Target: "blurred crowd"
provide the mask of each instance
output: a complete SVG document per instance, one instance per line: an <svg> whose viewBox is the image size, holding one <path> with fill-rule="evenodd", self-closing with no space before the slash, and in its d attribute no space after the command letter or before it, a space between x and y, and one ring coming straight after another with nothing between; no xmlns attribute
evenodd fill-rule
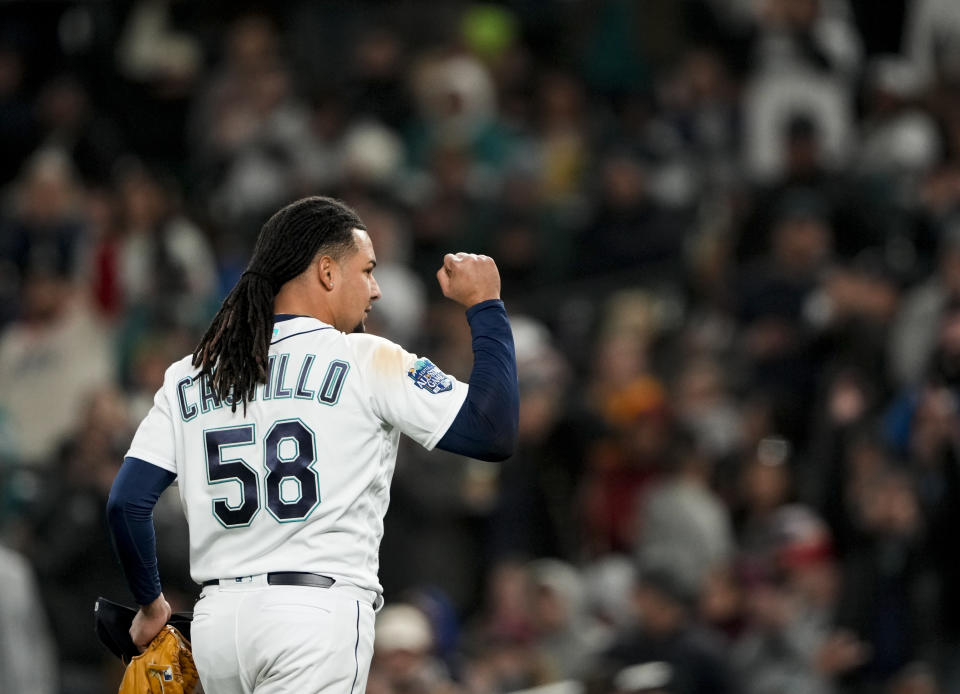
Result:
<svg viewBox="0 0 960 694"><path fill-rule="evenodd" d="M471 364L470 338L460 308L442 298L432 276L447 251L483 252L497 259L516 338L521 396L519 450L497 466L405 445L400 451L380 561L387 605L378 616L370 694L629 694L937 694L960 690L960 297L960 3L952 0L592 0L262 2L127 0L120 2L6 2L0 10L0 692L92 694L115 688L120 669L92 637L92 604L97 595L130 602L103 523L106 496L131 438L170 362L188 353L245 264L260 226L277 207L309 193L339 196L360 211L374 241L383 296L367 325L466 380ZM189 578L185 527L174 491L157 509L161 577L174 609L190 610L199 588Z"/></svg>

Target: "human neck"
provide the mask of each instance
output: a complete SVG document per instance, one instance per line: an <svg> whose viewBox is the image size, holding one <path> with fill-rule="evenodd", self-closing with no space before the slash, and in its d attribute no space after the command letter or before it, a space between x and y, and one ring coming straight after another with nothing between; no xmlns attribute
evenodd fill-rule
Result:
<svg viewBox="0 0 960 694"><path fill-rule="evenodd" d="M309 316L331 325L335 325L333 312L324 297L319 297L288 284L281 288L274 301L274 314L284 314Z"/></svg>

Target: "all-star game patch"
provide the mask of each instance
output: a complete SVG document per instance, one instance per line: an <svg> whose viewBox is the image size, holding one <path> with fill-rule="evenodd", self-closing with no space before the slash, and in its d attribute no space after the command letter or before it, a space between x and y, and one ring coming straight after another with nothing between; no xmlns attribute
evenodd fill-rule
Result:
<svg viewBox="0 0 960 694"><path fill-rule="evenodd" d="M428 359L422 358L417 360L413 366L408 371L408 375L414 382L417 387L434 394L449 391L453 388L452 379L442 371Z"/></svg>

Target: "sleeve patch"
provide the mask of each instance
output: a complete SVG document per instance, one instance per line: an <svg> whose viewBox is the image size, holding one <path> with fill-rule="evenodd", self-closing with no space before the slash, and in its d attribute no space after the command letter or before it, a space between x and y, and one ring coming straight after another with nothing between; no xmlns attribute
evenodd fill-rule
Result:
<svg viewBox="0 0 960 694"><path fill-rule="evenodd" d="M417 387L428 392L435 394L452 390L453 384L452 379L442 371L428 359L421 358L416 361L412 367L408 369L408 375Z"/></svg>

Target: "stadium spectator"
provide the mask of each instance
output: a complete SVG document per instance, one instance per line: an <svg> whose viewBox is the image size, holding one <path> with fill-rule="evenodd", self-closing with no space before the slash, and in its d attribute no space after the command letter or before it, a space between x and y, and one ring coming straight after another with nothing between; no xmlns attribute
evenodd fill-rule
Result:
<svg viewBox="0 0 960 694"><path fill-rule="evenodd" d="M183 326L194 327L204 322L212 309L212 301L218 285L217 270L209 243L203 234L181 211L170 182L164 182L161 177L134 162L129 162L119 171L116 184L121 212L119 222L118 279L127 314L145 313L148 321L166 326Z"/></svg>
<svg viewBox="0 0 960 694"><path fill-rule="evenodd" d="M383 609L377 617L374 641L374 661L370 672L371 691L387 694L454 694L460 690L450 678L440 661L432 655L434 641L429 621L421 611L412 605L397 603Z"/></svg>
<svg viewBox="0 0 960 694"><path fill-rule="evenodd" d="M68 159L60 149L40 149L31 156L14 187L13 193L0 218L0 263L3 269L2 292L3 306L0 310L0 325L19 317L17 309L22 301L21 293L27 276L31 274L57 275L68 279L75 279L86 245L86 228L83 216L82 193Z"/></svg>
<svg viewBox="0 0 960 694"><path fill-rule="evenodd" d="M611 677L627 666L653 662L662 663L669 667L671 690L681 694L714 692L721 693L737 691L728 663L723 658L720 642L711 634L698 625L693 614L697 596L696 590L668 569L653 566L641 567L635 591L633 612L636 622L633 628L624 632L600 657L599 674Z"/></svg>
<svg viewBox="0 0 960 694"><path fill-rule="evenodd" d="M113 382L109 336L86 305L83 297L73 293L69 279L56 270L36 268L26 277L23 290L22 317L7 327L0 338L0 405L13 435L16 459L23 465L45 467L63 438L73 427L81 411L77 404L94 389Z"/></svg>
<svg viewBox="0 0 960 694"><path fill-rule="evenodd" d="M0 577L5 587L0 596L0 683L5 691L17 691L26 694L54 694L58 689L58 664L46 617L46 610L40 598L32 568L26 558L8 548L0 546Z"/></svg>
<svg viewBox="0 0 960 694"><path fill-rule="evenodd" d="M669 462L665 466L665 476L648 491L644 504L635 553L643 564L644 557L662 557L672 552L681 555L681 561L673 568L677 572L685 572L681 580L701 590L710 574L725 571L734 559L734 539L729 510L709 487L712 472L710 458L689 433L681 432L676 435Z"/></svg>
<svg viewBox="0 0 960 694"><path fill-rule="evenodd" d="M528 565L530 611L534 632L535 650L547 669L549 680L583 680L591 673L597 655L608 643L607 633L592 621L587 609L583 579L574 567L558 560L539 559Z"/></svg>

